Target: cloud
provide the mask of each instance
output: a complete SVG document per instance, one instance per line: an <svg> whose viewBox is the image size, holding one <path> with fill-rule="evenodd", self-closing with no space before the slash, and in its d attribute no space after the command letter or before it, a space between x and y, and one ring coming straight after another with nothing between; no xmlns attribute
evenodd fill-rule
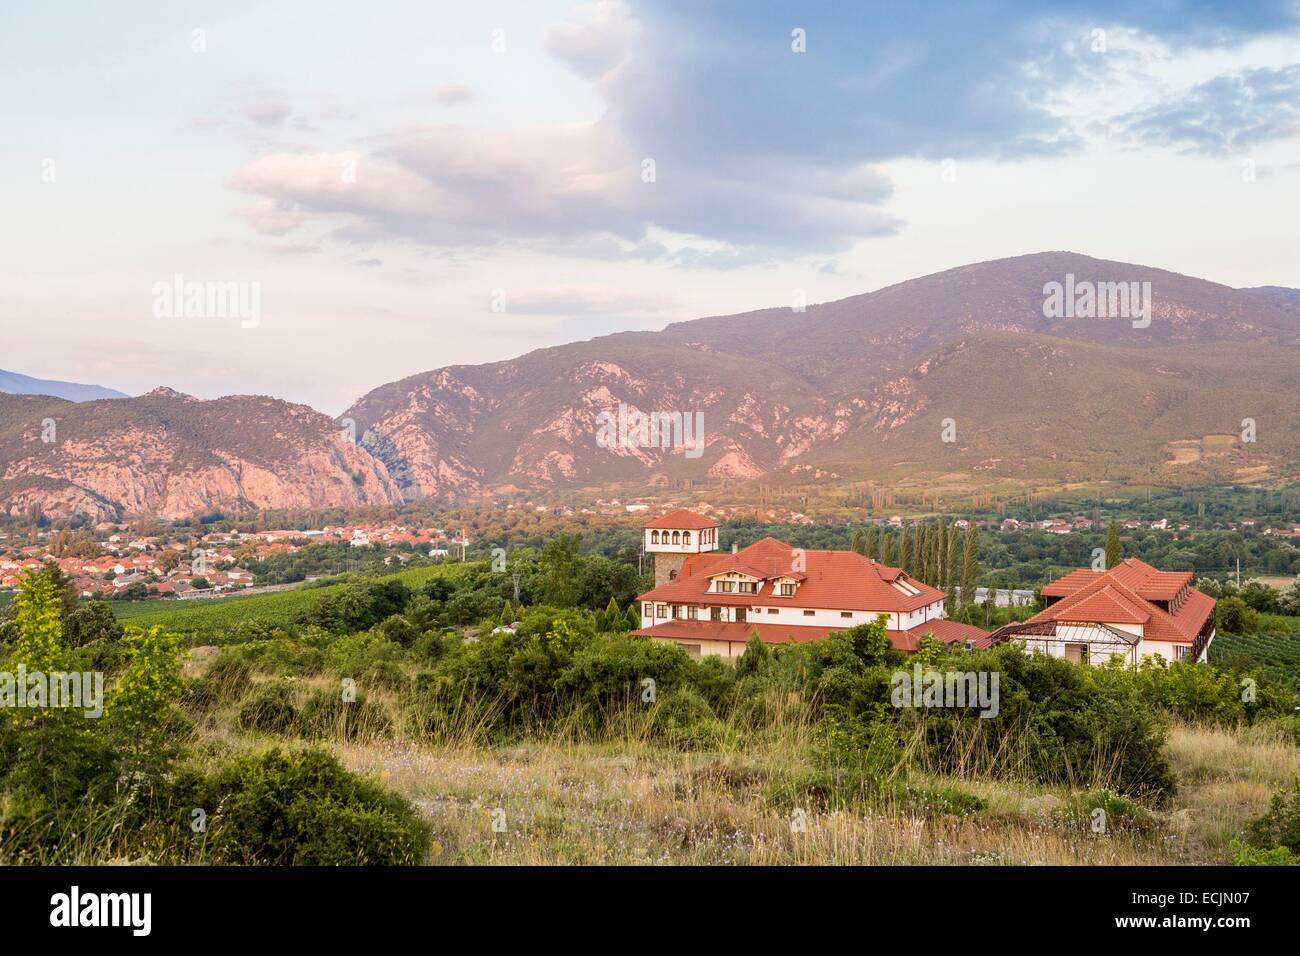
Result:
<svg viewBox="0 0 1300 956"><path fill-rule="evenodd" d="M1231 45L1295 21L1294 11L1226 12L1198 2L1170 2L1148 11L1105 1L1017 6L991 13L986 7L896 8L825 5L795 9L773 2L697 4L603 0L582 6L547 34L544 47L564 66L591 83L605 104L602 114L585 122L506 129L443 124L404 128L375 136L366 154L280 152L252 162L233 177L232 186L270 202L270 211L249 220L263 231L319 219L343 241L403 240L431 247L487 250L514 247L601 259L654 260L685 267L728 269L802 255L831 256L866 238L892 234L902 225L887 208L893 191L884 165L899 158L1016 160L1085 150L1093 127L1194 149L1225 149L1294 132L1294 73L1263 70L1205 79L1181 101L1168 98L1177 83L1161 83L1165 99L1136 98L1143 74L1198 42ZM1089 58L1082 44L1093 24L1106 24L1117 54L1108 59ZM434 92L439 101L462 102L468 88L450 84ZM338 175L346 155L357 171L353 182ZM806 39L805 53L792 48L791 33L798 28Z"/></svg>
<svg viewBox="0 0 1300 956"><path fill-rule="evenodd" d="M292 107L288 104L275 99L266 99L261 98L245 102L240 108L240 112L245 118L258 125L268 127L281 125L292 114Z"/></svg>
<svg viewBox="0 0 1300 956"><path fill-rule="evenodd" d="M447 106L461 105L474 99L474 94L471 88L462 84L453 83L440 85L434 89L433 94L434 98L440 105Z"/></svg>
<svg viewBox="0 0 1300 956"><path fill-rule="evenodd" d="M1283 70L1257 69L1241 74L1221 76L1197 85L1178 100L1119 117L1117 123L1123 131L1147 144L1176 147L1184 150L1220 154L1243 150L1280 137L1300 135L1300 68L1299 64Z"/></svg>

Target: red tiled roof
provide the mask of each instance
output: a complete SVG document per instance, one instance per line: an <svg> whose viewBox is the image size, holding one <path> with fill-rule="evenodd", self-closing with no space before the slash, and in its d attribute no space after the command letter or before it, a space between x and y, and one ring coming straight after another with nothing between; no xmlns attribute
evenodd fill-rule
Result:
<svg viewBox="0 0 1300 956"><path fill-rule="evenodd" d="M696 530L719 527L719 523L715 520L707 518L686 509L678 509L658 518L652 520L642 525L643 529L663 529Z"/></svg>
<svg viewBox="0 0 1300 956"><path fill-rule="evenodd" d="M1041 593L1047 596L1062 596L1060 600L1029 619L1028 624L1051 621L1142 625L1144 639L1191 644L1215 608L1215 600L1189 586L1192 577L1191 572L1162 572L1135 558L1129 558L1107 571L1076 570L1043 588ZM1185 591L1186 595L1173 614L1152 602L1173 600Z"/></svg>
<svg viewBox="0 0 1300 956"><path fill-rule="evenodd" d="M744 643L756 632L765 644L804 643L820 640L832 633L845 630L841 627L823 627L754 622L721 622L674 620L632 631L632 635L675 640ZM947 644L974 640L979 648L988 648L990 634L977 627L945 619L934 619L905 631L888 629L887 633L893 647L906 652L914 652L923 636L930 634Z"/></svg>
<svg viewBox="0 0 1300 956"><path fill-rule="evenodd" d="M812 550L801 551L803 580L792 597L783 597L774 592L776 578L793 573L796 556L794 547L769 537L733 554L708 553L688 556L676 579L639 596L640 601L703 605L758 605L783 606L810 609L876 611L890 613L908 612L941 601L946 594L911 578L899 569L888 567L855 552ZM741 569L746 573L765 578L757 593L708 593L709 576ZM905 581L918 591L914 594L905 594L893 585L897 581Z"/></svg>

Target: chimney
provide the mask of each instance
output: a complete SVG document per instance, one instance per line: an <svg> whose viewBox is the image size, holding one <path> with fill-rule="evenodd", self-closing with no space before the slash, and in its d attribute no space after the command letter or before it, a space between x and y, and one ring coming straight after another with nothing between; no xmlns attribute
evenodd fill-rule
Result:
<svg viewBox="0 0 1300 956"><path fill-rule="evenodd" d="M738 542L733 541L731 549L731 554L736 554L738 551Z"/></svg>

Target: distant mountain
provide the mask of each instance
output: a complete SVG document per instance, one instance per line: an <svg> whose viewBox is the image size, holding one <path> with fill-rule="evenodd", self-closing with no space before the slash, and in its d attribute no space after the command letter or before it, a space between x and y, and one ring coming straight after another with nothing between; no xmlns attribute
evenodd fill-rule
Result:
<svg viewBox="0 0 1300 956"><path fill-rule="evenodd" d="M778 308L678 323L658 332L622 333L532 352L509 361L435 369L374 389L335 422L309 408L255 395L200 401L164 388L138 398L73 403L50 397L0 395L0 510L13 514L181 517L211 509L345 507L426 498L450 501L519 491L618 487L628 491L757 479L772 487L803 488L868 481L877 488L955 497L1093 482L1134 480L1186 485L1300 477L1300 309L1287 289L1240 290L1159 269L1052 251L965 266L801 311ZM701 416L705 441L697 450L604 442L601 417L622 410ZM1150 283L1150 317L1092 318L1081 297L1072 311L1044 308L1054 282L1081 291L1092 283ZM56 426L56 441L41 441L49 420Z"/></svg>
<svg viewBox="0 0 1300 956"><path fill-rule="evenodd" d="M1263 287L1245 288L1240 291L1260 296L1265 298L1277 305L1287 308L1300 310L1300 289L1277 286L1261 286Z"/></svg>
<svg viewBox="0 0 1300 956"><path fill-rule="evenodd" d="M457 497L518 489L761 477L768 483L877 479L928 486L1145 477L1186 483L1267 474L1300 459L1300 313L1270 297L1158 269L1059 251L969 265L797 312L785 307L673 324L661 332L624 333L542 350L506 362L436 369L373 390L346 412L408 496ZM708 446L697 460L677 450L599 446L597 416L622 404L637 409L703 413ZM1150 282L1152 305L1150 326L1135 328L1133 319L1046 314L1046 285L1069 282L1077 289L1087 283ZM1269 435L1247 448L1233 439L1247 417L1268 423ZM940 440L947 419L954 441Z"/></svg>
<svg viewBox="0 0 1300 956"><path fill-rule="evenodd" d="M80 514L99 522L141 513L176 519L213 509L229 512L278 508L348 507L399 503L402 497L383 465L346 436L328 417L305 406L260 396L233 396L204 402L166 388L139 397L77 404L50 397L0 395L0 510L16 516L39 512L51 518Z"/></svg>
<svg viewBox="0 0 1300 956"><path fill-rule="evenodd" d="M0 392L18 395L47 395L75 402L89 401L100 399L114 399L127 397L124 393L100 386L39 379L0 369Z"/></svg>

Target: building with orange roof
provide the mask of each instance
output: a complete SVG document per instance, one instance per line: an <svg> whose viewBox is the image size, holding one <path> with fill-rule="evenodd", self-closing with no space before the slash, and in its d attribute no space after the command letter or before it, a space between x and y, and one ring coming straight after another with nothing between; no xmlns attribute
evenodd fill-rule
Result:
<svg viewBox="0 0 1300 956"><path fill-rule="evenodd" d="M990 634L978 628L946 619L944 607L945 593L857 552L800 549L770 537L730 553L717 553L719 522L682 509L643 524L645 550L656 558L656 586L638 598L643 626L633 634L676 644L693 655L739 656L752 635L772 644L812 641L885 616L890 640L899 649L912 652L928 633L947 643L966 642L986 648Z"/></svg>
<svg viewBox="0 0 1300 956"><path fill-rule="evenodd" d="M1109 570L1078 569L1042 588L1041 593L1049 606L1026 622L1002 627L991 636L993 644L1014 640L1029 649L1081 663L1104 663L1118 655L1133 663L1156 656L1169 661L1183 660L1205 661L1214 635L1214 600L1192 586L1192 572L1163 572L1135 558L1128 558Z"/></svg>

